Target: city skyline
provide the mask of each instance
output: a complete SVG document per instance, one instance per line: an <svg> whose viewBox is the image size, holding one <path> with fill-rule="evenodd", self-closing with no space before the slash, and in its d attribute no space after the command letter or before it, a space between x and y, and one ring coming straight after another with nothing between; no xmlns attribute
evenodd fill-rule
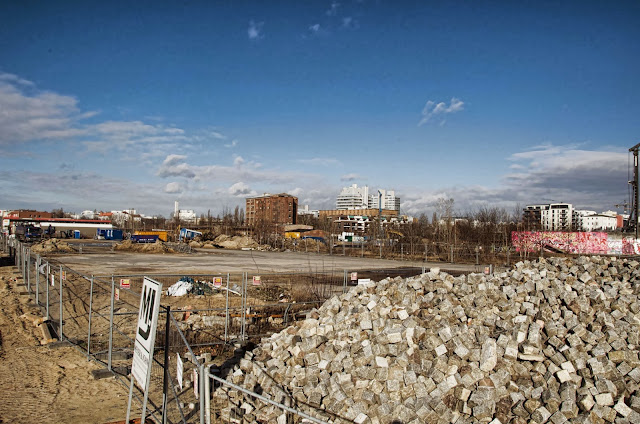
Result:
<svg viewBox="0 0 640 424"><path fill-rule="evenodd" d="M488 205L511 209L533 203L568 202L581 209L609 210L628 199L629 147L637 144L640 133L637 78L640 5L632 1L609 5L598 2L540 2L528 5L467 3L437 4L374 1L282 3L278 7L260 2L222 4L203 2L173 5L144 2L38 4L6 3L0 7L0 207L43 209L135 209L168 217L175 201L199 214L244 206L246 196L286 192L315 209L332 209L342 187L352 184L391 188L401 200L402 214L431 214L439 198L454 198L456 211L468 211Z"/></svg>

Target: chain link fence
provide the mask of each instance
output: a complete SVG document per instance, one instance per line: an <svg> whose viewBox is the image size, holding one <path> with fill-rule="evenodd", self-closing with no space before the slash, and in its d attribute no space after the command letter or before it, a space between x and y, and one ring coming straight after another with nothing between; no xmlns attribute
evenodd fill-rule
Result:
<svg viewBox="0 0 640 424"><path fill-rule="evenodd" d="M296 409L284 398L270 399L222 378L214 371L238 362L253 343L286 327L296 320L305 319L307 313L330 297L345 292L361 278L378 279L421 274L425 268L408 268L403 270L354 270L252 274L246 273L177 274L146 275L162 284L164 290L157 332L146 411L148 417L156 422L180 423L241 422L269 422L273 418L281 422L328 422L322 411ZM29 245L3 235L0 239L0 248L12 258L23 279L24 286L41 309L48 336L42 343L67 343L73 345L89 359L101 365L125 387L129 387L132 360L144 275L84 275L56 261L32 252ZM250 414L240 414L234 401L244 396L253 399L254 405L265 403L270 405L272 413L269 417L254 417ZM177 288L185 282L191 285L188 296L168 296L168 289ZM218 397L212 406L211 391L221 387L228 391L228 401L225 405ZM135 386L132 397L138 406L143 404L144 394Z"/></svg>

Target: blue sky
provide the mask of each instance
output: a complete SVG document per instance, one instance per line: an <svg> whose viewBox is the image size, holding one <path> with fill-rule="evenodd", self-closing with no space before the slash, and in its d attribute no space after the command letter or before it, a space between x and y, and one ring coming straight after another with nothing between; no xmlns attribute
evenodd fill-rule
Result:
<svg viewBox="0 0 640 424"><path fill-rule="evenodd" d="M487 206L513 207L553 201L573 202L579 208L606 210L628 198L628 149L640 141L640 27L639 2L445 2L336 1L224 2L88 2L4 2L0 4L0 209L24 208L82 210L138 209L142 213L169 216L177 199L181 208L216 214L244 203L246 195L289 192L314 209L333 208L341 187L353 184L395 190L405 214L432 213L438 197L455 198L455 211L464 212Z"/></svg>

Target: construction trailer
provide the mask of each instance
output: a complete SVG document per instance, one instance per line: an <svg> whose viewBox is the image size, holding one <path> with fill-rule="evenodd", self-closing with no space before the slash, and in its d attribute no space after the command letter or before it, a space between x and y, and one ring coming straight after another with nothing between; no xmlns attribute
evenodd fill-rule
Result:
<svg viewBox="0 0 640 424"><path fill-rule="evenodd" d="M198 236L202 236L203 233L201 232L185 228L181 228L179 234L179 241L182 242L186 242L192 240L196 237Z"/></svg>

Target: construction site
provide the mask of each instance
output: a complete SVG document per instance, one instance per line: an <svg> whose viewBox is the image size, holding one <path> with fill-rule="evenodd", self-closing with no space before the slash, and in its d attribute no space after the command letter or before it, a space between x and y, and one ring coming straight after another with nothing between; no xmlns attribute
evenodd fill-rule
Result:
<svg viewBox="0 0 640 424"><path fill-rule="evenodd" d="M640 314L640 288L637 276L638 262L617 255L585 257L576 254L531 261L514 257L511 268L485 263L456 264L421 260L369 258L356 253L305 251L273 252L259 249L250 239L231 241L230 248L208 248L204 243L180 252L170 243L159 242L132 246L129 242L98 244L54 240L28 245L4 237L1 244L8 266L15 269L16 277L2 280L29 300L22 301L21 328L33 324L30 348L58 352L68 349L93 368L84 375L88 385L111 384L112 405L99 422L119 422L127 413L156 422L214 423L291 422L345 423L546 422L637 422L640 417L640 361L638 357ZM133 383L131 370L140 295L146 277L162 285L162 298L148 391ZM18 410L0 412L1 418L15 422L26 412ZM131 386L132 407L124 402Z"/></svg>

